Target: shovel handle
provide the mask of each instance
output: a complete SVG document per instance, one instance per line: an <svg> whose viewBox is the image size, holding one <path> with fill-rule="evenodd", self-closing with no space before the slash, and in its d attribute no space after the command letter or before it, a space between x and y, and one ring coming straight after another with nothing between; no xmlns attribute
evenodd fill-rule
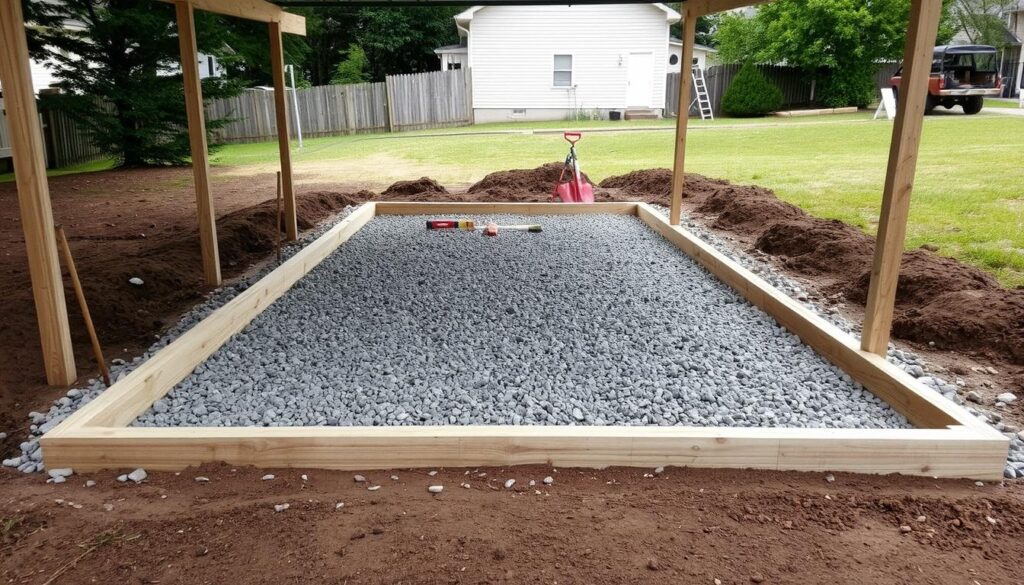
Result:
<svg viewBox="0 0 1024 585"><path fill-rule="evenodd" d="M581 132L564 132L563 136L566 141L573 145L580 140L582 136Z"/></svg>

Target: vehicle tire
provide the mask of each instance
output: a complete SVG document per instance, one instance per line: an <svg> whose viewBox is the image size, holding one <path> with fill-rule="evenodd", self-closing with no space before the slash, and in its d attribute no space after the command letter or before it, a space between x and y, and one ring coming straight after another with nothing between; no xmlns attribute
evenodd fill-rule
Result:
<svg viewBox="0 0 1024 585"><path fill-rule="evenodd" d="M932 113L935 108L939 104L939 100L930 94L926 96L926 101L924 111L925 115Z"/></svg>
<svg viewBox="0 0 1024 585"><path fill-rule="evenodd" d="M983 96L970 96L965 99L962 106L965 114L970 115L976 114L982 110L983 106Z"/></svg>

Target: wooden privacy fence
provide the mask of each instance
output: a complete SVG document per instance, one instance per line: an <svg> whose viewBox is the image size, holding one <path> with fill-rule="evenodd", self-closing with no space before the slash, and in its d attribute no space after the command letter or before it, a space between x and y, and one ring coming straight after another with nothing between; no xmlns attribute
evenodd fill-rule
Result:
<svg viewBox="0 0 1024 585"><path fill-rule="evenodd" d="M46 162L48 169L78 164L102 158L105 154L93 145L86 132L75 121L72 115L58 109L46 107L46 98L42 96L39 100L39 120L45 145ZM6 113L3 107L3 99L0 97L0 111L5 112L0 118L0 159L5 159L11 157L11 149L7 126ZM1 160L0 167L4 164Z"/></svg>
<svg viewBox="0 0 1024 585"><path fill-rule="evenodd" d="M783 107L809 103L812 98L812 85L805 77L802 71L796 68L776 65L757 65L758 69L777 87L783 92ZM722 115L721 104L725 92L742 66L741 63L709 66L704 72L711 106L715 116ZM666 88L666 115L675 117L678 113L679 93L679 73L669 73ZM690 115L700 115L695 104L690 109ZM696 96L692 90L688 103L692 103Z"/></svg>
<svg viewBox="0 0 1024 585"><path fill-rule="evenodd" d="M302 136L314 137L369 132L413 130L471 124L472 117L468 74L465 69L392 76L387 77L385 82L320 86L289 91L289 114L294 115L291 99L297 100ZM232 98L213 100L206 105L207 119L228 118L231 122L213 132L216 141L229 143L266 141L276 139L276 124L272 91L253 89ZM296 125L292 123L292 131L296 132Z"/></svg>

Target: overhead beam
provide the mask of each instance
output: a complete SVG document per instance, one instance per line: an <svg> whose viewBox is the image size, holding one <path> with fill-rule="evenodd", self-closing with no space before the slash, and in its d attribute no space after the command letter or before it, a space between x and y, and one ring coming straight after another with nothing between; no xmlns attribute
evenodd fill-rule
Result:
<svg viewBox="0 0 1024 585"><path fill-rule="evenodd" d="M43 143L31 76L24 21L20 0L0 0L0 76L3 86L5 108L14 167L21 222L24 236L47 381L50 385L61 386L70 385L77 377L55 235L54 223L46 173Z"/></svg>
<svg viewBox="0 0 1024 585"><path fill-rule="evenodd" d="M687 0L681 3L681 12L693 14L698 17L701 16L743 8L769 2L770 0Z"/></svg>
<svg viewBox="0 0 1024 585"><path fill-rule="evenodd" d="M924 116L932 57L943 0L912 0L909 26L905 46L902 80L890 148L862 337L862 350L881 355L886 354L891 331L898 278L903 251L910 203Z"/></svg>
<svg viewBox="0 0 1024 585"><path fill-rule="evenodd" d="M270 46L270 56L272 64L272 74L274 89L275 112L279 146L279 154L282 183L282 191L284 203L284 225L287 239L293 241L298 238L297 213L293 182L290 148L289 113L287 105L287 87L285 83L283 41L280 23L272 22L269 24Z"/></svg>
<svg viewBox="0 0 1024 585"><path fill-rule="evenodd" d="M670 225L680 225L682 195L685 179L685 156L689 114L690 95L692 84L692 63L695 38L695 32L697 17L687 10L684 14L682 48L680 68L679 93L673 170L670 205Z"/></svg>
<svg viewBox="0 0 1024 585"><path fill-rule="evenodd" d="M175 3L178 28L185 101L193 172L204 281L209 286L219 286L222 281L213 201L210 186L208 152L201 82L198 67L198 55L195 33L193 4L186 0L182 0Z"/></svg>
<svg viewBox="0 0 1024 585"><path fill-rule="evenodd" d="M263 0L187 0L194 9L255 21L269 23L275 22L280 24L282 33L292 34L306 36L306 23L304 17L284 11L279 6ZM166 2L178 3L178 0L160 0Z"/></svg>

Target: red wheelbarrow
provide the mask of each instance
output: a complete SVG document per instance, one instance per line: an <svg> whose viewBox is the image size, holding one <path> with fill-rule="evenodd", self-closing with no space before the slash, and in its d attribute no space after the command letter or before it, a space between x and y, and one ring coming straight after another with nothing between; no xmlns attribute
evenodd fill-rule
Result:
<svg viewBox="0 0 1024 585"><path fill-rule="evenodd" d="M564 203L594 203L593 187L582 176L576 151L575 145L582 137L581 132L565 132L563 138L570 143L570 149L550 200L560 199Z"/></svg>

